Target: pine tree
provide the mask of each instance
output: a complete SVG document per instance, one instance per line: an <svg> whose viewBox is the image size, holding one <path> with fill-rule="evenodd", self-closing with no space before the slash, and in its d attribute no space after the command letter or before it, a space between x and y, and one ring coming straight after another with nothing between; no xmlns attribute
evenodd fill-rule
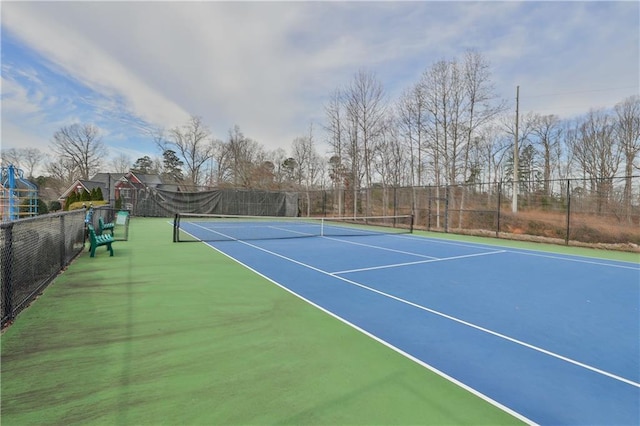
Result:
<svg viewBox="0 0 640 426"><path fill-rule="evenodd" d="M103 193L102 192L101 187L97 187L96 189L95 187L95 195L92 196L92 200L99 201L104 201Z"/></svg>
<svg viewBox="0 0 640 426"><path fill-rule="evenodd" d="M155 172L153 161L149 156L145 156L136 160L131 171L138 174L150 174Z"/></svg>
<svg viewBox="0 0 640 426"><path fill-rule="evenodd" d="M182 171L182 167L184 164L176 155L175 151L168 149L163 152L164 171L163 176L173 181L177 182L181 182L184 178Z"/></svg>
<svg viewBox="0 0 640 426"><path fill-rule="evenodd" d="M71 204L77 201L77 194L74 192L73 192L66 198L65 203L64 210L67 211L68 211Z"/></svg>

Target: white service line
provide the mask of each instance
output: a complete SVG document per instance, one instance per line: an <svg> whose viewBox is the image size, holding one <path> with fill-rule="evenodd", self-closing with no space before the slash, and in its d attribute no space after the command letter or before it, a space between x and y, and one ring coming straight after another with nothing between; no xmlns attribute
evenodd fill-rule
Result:
<svg viewBox="0 0 640 426"><path fill-rule="evenodd" d="M323 238L340 242L371 248L387 251L410 255L418 257L436 260L439 259L436 257L410 252L394 249L373 245L361 243L356 242L334 237L323 236Z"/></svg>
<svg viewBox="0 0 640 426"><path fill-rule="evenodd" d="M527 256L533 256L553 259L558 260L596 265L616 268L627 269L633 270L640 271L640 267L636 266L630 266L597 261L593 260L571 258L567 258L560 256L556 256L539 253L530 252L526 251L522 251L507 250L511 253L519 254Z"/></svg>
<svg viewBox="0 0 640 426"><path fill-rule="evenodd" d="M275 229L302 236L309 237L317 236L317 234L312 234L307 232L295 231L291 229L279 227L280 226L267 226L268 228Z"/></svg>
<svg viewBox="0 0 640 426"><path fill-rule="evenodd" d="M334 275L373 270L405 266L419 264L439 262L474 257L481 256L498 254L506 252L505 250L500 250L498 251L488 252L457 256L445 258L433 259L411 262L378 266L341 271L331 272L328 274Z"/></svg>
<svg viewBox="0 0 640 426"><path fill-rule="evenodd" d="M400 235L390 235L394 237L406 239L427 241L433 243L447 245L458 246L470 248L483 248L485 249L502 247L505 252L529 256L545 257L551 259L572 262L591 264L602 266L617 268L636 270L640 271L640 265L627 261L612 260L613 263L609 263L604 259L593 258L581 255L567 254L563 254L559 253L555 255L531 249L522 249L512 248L501 245L490 245L478 243L464 243L453 241L449 241L437 238L420 236L416 235L398 234ZM626 263L626 265L620 263Z"/></svg>

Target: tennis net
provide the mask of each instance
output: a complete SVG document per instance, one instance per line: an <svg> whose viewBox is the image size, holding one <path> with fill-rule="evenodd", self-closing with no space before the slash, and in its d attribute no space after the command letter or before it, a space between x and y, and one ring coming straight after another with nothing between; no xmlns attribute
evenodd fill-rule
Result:
<svg viewBox="0 0 640 426"><path fill-rule="evenodd" d="M220 215L210 214L179 213L175 215L173 230L173 242L203 241L252 240L329 236L350 236L409 233L413 232L413 215L393 216L357 217L321 217L317 218Z"/></svg>

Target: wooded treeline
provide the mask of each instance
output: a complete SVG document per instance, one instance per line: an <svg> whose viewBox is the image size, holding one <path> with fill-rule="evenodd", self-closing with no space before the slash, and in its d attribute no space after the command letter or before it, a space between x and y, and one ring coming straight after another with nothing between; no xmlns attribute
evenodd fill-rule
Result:
<svg viewBox="0 0 640 426"><path fill-rule="evenodd" d="M630 177L640 169L640 97L636 94L623 99L611 108L592 109L575 118L562 119L555 115L529 113L518 117L518 171L514 177L515 110L497 96L488 61L479 52L467 51L462 57L440 60L424 70L418 81L406 88L397 99L390 99L374 72L360 70L344 85L335 89L324 106L324 122L309 124L307 132L291 141L289 149L268 150L257 140L246 136L236 124L223 139L215 136L202 117L193 116L183 125L168 129L153 129L149 133L162 156L158 157L145 156L134 161L121 153L106 161L106 148L98 128L91 124L76 124L60 128L51 139L52 157L33 149L11 149L2 152L2 164L12 163L24 169L29 177L45 161L46 174L38 179L64 187L79 178L86 179L98 171L156 173L187 188L228 187L282 190L336 189L336 194L374 186L387 187L486 183L519 180L522 191L537 191L553 196L553 180L581 178L589 182L588 190L607 191L606 184L613 176L628 176L623 193L629 204L634 196Z"/></svg>

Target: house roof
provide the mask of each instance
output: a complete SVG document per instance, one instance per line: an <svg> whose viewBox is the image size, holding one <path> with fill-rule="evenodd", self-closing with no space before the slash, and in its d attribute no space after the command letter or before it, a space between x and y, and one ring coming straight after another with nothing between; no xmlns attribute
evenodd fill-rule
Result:
<svg viewBox="0 0 640 426"><path fill-rule="evenodd" d="M97 181L88 181L80 180L80 182L85 188L88 192L90 192L94 189L99 188L104 191L106 188L106 183L101 182Z"/></svg>
<svg viewBox="0 0 640 426"><path fill-rule="evenodd" d="M175 192L180 190L179 185L174 183L167 183L165 184L161 184L156 187L159 189L165 190L167 191L171 191Z"/></svg>
<svg viewBox="0 0 640 426"><path fill-rule="evenodd" d="M97 173L97 174L93 176L90 180L90 181L97 182L101 182L105 184L108 184L110 179L112 183L117 181L124 176L125 176L125 173Z"/></svg>
<svg viewBox="0 0 640 426"><path fill-rule="evenodd" d="M95 188L100 187L104 197L109 197L108 193L109 189L113 190L118 182L127 182L132 185L138 187L142 187L146 186L155 188L163 184L161 176L149 174L134 174L132 171L127 173L98 173L89 180L77 180L66 190L62 194L59 199L65 198L80 185L89 192Z"/></svg>
<svg viewBox="0 0 640 426"><path fill-rule="evenodd" d="M107 189L107 184L102 182L97 181L83 180L77 180L60 195L59 199L63 199L67 197L71 192L73 192L80 186L88 192L91 192L95 188L100 187L104 197L105 192Z"/></svg>
<svg viewBox="0 0 640 426"><path fill-rule="evenodd" d="M163 183L163 181L160 175L154 174L141 174L130 172L130 175L134 176L141 182L148 186L152 186L154 187Z"/></svg>

